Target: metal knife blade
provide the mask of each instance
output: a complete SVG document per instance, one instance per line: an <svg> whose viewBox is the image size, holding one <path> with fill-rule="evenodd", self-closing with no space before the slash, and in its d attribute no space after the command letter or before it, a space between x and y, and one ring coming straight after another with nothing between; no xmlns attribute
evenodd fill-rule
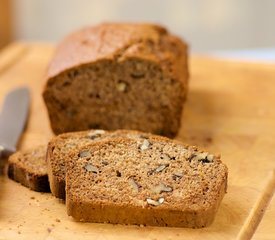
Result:
<svg viewBox="0 0 275 240"><path fill-rule="evenodd" d="M24 87L20 87L8 93L8 94L5 98L3 105L2 110L0 117L0 158L9 156L12 153L16 151L16 146L19 138L25 126L29 111L30 97L30 93L28 88Z"/></svg>

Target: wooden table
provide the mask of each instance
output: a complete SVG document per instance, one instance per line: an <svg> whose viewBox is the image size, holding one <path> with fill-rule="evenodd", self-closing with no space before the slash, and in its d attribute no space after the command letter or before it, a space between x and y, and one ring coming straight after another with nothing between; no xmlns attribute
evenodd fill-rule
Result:
<svg viewBox="0 0 275 240"><path fill-rule="evenodd" d="M254 233L255 239L275 239L275 226L274 199L270 209L268 205L274 192L275 138L275 65L229 62L201 57L191 57L190 63L191 73L190 90L185 110L182 119L182 128L177 138L188 143L198 145L212 152L221 153L222 159L227 165L229 169L229 181L228 192L223 200L214 222L210 227L202 229L166 228L152 227L126 226L107 224L77 223L71 218L67 216L64 203L47 194L36 193L10 180L5 176L0 176L0 239L124 239L249 239ZM0 104L6 92L22 84L29 86L32 92L32 103L29 123L19 145L19 149L26 149L47 142L52 135L46 111L41 96L42 87L44 83L44 74L48 63L53 53L53 46L46 44L13 43L0 54ZM256 228L266 208L268 209L256 233Z"/></svg>

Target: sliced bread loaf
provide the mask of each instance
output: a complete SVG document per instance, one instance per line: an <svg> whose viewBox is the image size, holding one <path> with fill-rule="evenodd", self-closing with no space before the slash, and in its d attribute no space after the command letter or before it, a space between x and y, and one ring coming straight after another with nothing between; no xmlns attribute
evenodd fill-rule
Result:
<svg viewBox="0 0 275 240"><path fill-rule="evenodd" d="M35 191L44 192L48 192L50 191L47 172L46 160L45 156L46 156L46 146L41 146L30 150L17 152L10 156L8 162L8 176L12 179L31 189Z"/></svg>
<svg viewBox="0 0 275 240"><path fill-rule="evenodd" d="M141 24L105 23L97 26L86 28L72 34L60 43L49 67L46 84L43 95L47 107L52 128L56 134L72 131L78 131L93 128L99 128L113 130L122 128L139 130L169 136L175 136L179 129L183 104L187 94L188 77L187 56L187 45L177 37L171 34L163 27L151 24Z"/></svg>
<svg viewBox="0 0 275 240"><path fill-rule="evenodd" d="M213 221L215 214L227 188L227 168L217 157L197 149L169 139L152 135L147 136L129 131L127 137L122 135L113 138L109 138L86 145L76 147L66 159L66 202L68 215L80 221L117 223L124 224L138 224L177 227L191 227L196 228L208 226Z"/></svg>

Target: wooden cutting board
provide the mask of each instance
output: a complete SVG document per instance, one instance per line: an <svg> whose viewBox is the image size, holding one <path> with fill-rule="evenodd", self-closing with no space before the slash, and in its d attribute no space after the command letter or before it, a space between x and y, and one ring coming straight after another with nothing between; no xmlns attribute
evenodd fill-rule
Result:
<svg viewBox="0 0 275 240"><path fill-rule="evenodd" d="M263 65L265 64L229 62L201 57L191 57L190 64L191 73L190 90L184 113L182 117L182 128L177 138L185 142L198 145L212 152L221 153L222 159L227 165L229 169L229 179L228 192L223 200L214 222L210 227L202 229L166 228L152 227L126 226L107 224L79 223L67 216L64 203L47 194L36 193L8 179L5 175L0 177L0 239L107 239L235 239L247 239L252 236L272 196L274 189L275 140L275 64ZM0 53L0 105L7 91L21 85L28 85L32 92L32 102L29 123L19 145L19 149L25 149L42 144L46 144L52 135L44 104L41 97L44 75L48 63L53 53L53 46L45 44L14 43ZM272 211L260 225L261 233L255 235L256 239L275 239L275 218L273 205Z"/></svg>
<svg viewBox="0 0 275 240"><path fill-rule="evenodd" d="M268 240L266 239L274 240L275 238L275 228L274 230L275 222L275 200L274 195L271 202L268 206L261 222L258 227L258 228L253 237L254 239L263 240Z"/></svg>

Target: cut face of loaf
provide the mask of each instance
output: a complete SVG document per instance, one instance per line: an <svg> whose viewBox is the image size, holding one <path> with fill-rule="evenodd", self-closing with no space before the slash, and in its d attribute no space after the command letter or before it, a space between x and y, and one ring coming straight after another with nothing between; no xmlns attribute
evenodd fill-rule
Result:
<svg viewBox="0 0 275 240"><path fill-rule="evenodd" d="M8 177L35 191L44 192L48 192L50 191L47 172L46 160L45 155L46 157L46 146L41 146L30 150L17 152L9 157L8 164Z"/></svg>
<svg viewBox="0 0 275 240"><path fill-rule="evenodd" d="M80 221L117 223L122 224L138 224L177 227L187 227L198 228L208 226L213 220L219 205L226 191L227 181L227 168L218 158L205 152L200 151L193 147L185 146L178 142L154 136L148 137L133 135L126 137L110 138L74 149L66 160L66 202L68 215Z"/></svg>
<svg viewBox="0 0 275 240"><path fill-rule="evenodd" d="M187 47L182 41L171 35L164 29L158 26L147 24L103 24L92 28L88 28L71 35L61 43L49 68L48 79L43 95L48 111L53 131L58 134L65 132L98 128L110 130L121 129L134 129L174 137L179 129L183 104L187 91Z"/></svg>

